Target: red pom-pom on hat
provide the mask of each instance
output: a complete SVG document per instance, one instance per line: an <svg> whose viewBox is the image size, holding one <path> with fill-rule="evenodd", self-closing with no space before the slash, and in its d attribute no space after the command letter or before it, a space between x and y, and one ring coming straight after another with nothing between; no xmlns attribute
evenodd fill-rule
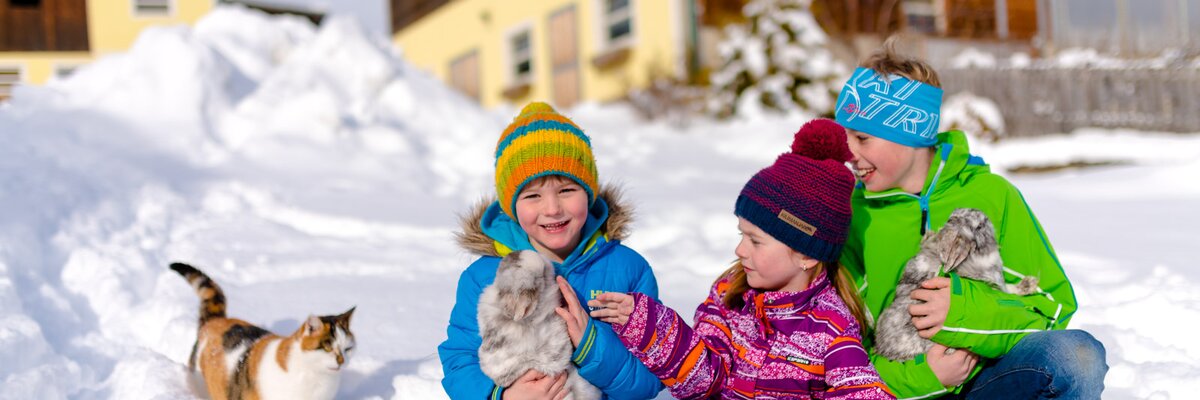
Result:
<svg viewBox="0 0 1200 400"><path fill-rule="evenodd" d="M830 159L840 162L847 162L854 158L847 144L846 129L832 119L819 118L805 123L795 135L791 148L793 153L816 160Z"/></svg>

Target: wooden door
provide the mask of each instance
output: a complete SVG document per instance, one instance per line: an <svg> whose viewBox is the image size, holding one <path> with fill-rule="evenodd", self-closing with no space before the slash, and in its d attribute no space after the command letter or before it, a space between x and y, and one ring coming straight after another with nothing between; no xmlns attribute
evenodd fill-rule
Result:
<svg viewBox="0 0 1200 400"><path fill-rule="evenodd" d="M450 82L451 86L477 101L481 101L480 94L480 69L478 51L474 50L452 61L450 67Z"/></svg>
<svg viewBox="0 0 1200 400"><path fill-rule="evenodd" d="M552 100L555 105L561 108L571 107L581 99L576 9L573 4L551 14L549 18L547 33L550 50L550 62L552 77Z"/></svg>

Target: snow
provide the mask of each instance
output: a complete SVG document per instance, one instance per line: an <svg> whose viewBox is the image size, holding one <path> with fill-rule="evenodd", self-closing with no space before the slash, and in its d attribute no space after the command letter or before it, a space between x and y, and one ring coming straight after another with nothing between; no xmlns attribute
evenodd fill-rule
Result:
<svg viewBox="0 0 1200 400"><path fill-rule="evenodd" d="M19 87L13 100L0 107L0 205L0 374L0 399L180 399L200 396L185 364L195 337L198 300L190 287L165 266L174 261L192 262L224 287L232 315L287 335L309 314L335 314L357 305L353 326L359 351L343 375L339 399L442 399L436 347L443 339L457 279L472 257L452 244L458 214L492 190L494 141L513 113L511 109L487 111L404 62L386 42L372 38L351 20L334 17L318 30L301 21L221 7L194 26L148 29L129 52L100 59L67 79L40 87ZM1196 135L1088 129L1061 136L971 144L999 171L1023 165L1061 165L1076 161L1115 163L1109 166L1011 177L1032 204L1066 267L1082 305L1071 325L1094 333L1108 349L1107 398L1184 398L1200 390L1200 342L1188 340L1200 311L1200 270L1191 267L1200 217L1195 208L1200 192L1200 138ZM629 245L652 262L664 301L687 316L703 298L712 279L732 261L737 237L731 204L746 179L789 147L791 134L808 118L801 115L746 117L718 122L699 118L683 130L665 122L645 123L625 106L584 104L566 112L592 136L602 180L622 185L639 213Z"/></svg>
<svg viewBox="0 0 1200 400"><path fill-rule="evenodd" d="M1156 56L1140 58L1125 58L1101 52L1093 48L1080 48L1074 47L1061 49L1044 58L1033 59L1028 53L1017 52L1006 58L999 58L995 55L972 47L967 47L950 59L948 65L955 69L979 68L984 69L1007 68L1027 69L1034 68L1051 68L1074 69L1084 68L1101 69L1128 69L1132 68L1153 69L1176 68L1200 68L1200 57L1194 57L1190 62L1187 58L1189 53L1178 49L1166 49Z"/></svg>
<svg viewBox="0 0 1200 400"><path fill-rule="evenodd" d="M947 97L941 109L940 131L953 130L961 130L983 140L997 139L1005 135L1005 125L1003 116L997 104L991 100L966 91L956 93Z"/></svg>
<svg viewBox="0 0 1200 400"><path fill-rule="evenodd" d="M949 64L951 68L959 69L974 68L995 68L997 63L995 56L990 53L983 52L973 47L968 47L950 60Z"/></svg>

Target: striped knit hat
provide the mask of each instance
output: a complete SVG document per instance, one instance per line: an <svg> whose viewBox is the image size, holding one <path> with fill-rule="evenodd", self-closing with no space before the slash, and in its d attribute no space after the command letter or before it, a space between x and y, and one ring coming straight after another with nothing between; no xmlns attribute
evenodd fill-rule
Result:
<svg viewBox="0 0 1200 400"><path fill-rule="evenodd" d="M525 106L500 137L496 149L496 188L501 209L516 222L515 202L517 196L528 183L543 176L558 175L572 179L584 188L588 196L589 208L594 203L598 189L598 175L589 139L577 125L545 103L535 101Z"/></svg>
<svg viewBox="0 0 1200 400"><path fill-rule="evenodd" d="M735 204L735 214L747 220L796 251L822 261L833 262L838 259L846 239L851 217L851 195L855 182L853 175L845 165L852 157L848 147L844 128L830 119L817 119L804 124L795 135L791 152L780 155L774 164L755 174L743 188Z"/></svg>

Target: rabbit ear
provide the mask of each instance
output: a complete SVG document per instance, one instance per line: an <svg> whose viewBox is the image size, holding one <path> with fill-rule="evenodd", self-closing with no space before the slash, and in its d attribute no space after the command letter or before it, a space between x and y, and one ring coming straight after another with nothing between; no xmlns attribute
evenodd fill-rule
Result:
<svg viewBox="0 0 1200 400"><path fill-rule="evenodd" d="M500 293L500 299L501 306L507 315L511 316L514 321L520 320L527 316L533 309L537 299L536 290L524 289L517 291L508 291Z"/></svg>

